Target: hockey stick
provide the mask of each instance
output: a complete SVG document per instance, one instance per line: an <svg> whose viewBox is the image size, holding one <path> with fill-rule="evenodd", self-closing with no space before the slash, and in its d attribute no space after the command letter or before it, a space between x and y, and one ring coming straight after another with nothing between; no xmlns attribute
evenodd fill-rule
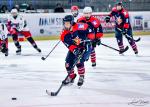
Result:
<svg viewBox="0 0 150 107"><path fill-rule="evenodd" d="M46 90L46 93L51 96L57 96L57 95L60 91L64 85L63 81L60 86L56 92L48 92L50 91ZM77 60L75 62L72 68L72 70L81 58L83 55L85 51L84 49L83 52L79 55ZM71 72L69 73L68 74L64 80L65 82L69 76Z"/></svg>
<svg viewBox="0 0 150 107"><path fill-rule="evenodd" d="M103 43L100 44L102 45L109 48L119 52L121 51L113 47L107 45ZM129 49L129 47L127 45L124 50L125 51L120 52L123 53Z"/></svg>
<svg viewBox="0 0 150 107"><path fill-rule="evenodd" d="M60 42L59 40L57 43L52 49L45 57L41 57L42 60L45 60L48 56L49 58L49 56L57 46Z"/></svg>
<svg viewBox="0 0 150 107"><path fill-rule="evenodd" d="M102 45L109 48L114 50L120 52L120 50L110 46L103 43L99 43ZM120 53L122 53L126 52L129 48L127 45L122 52ZM91 40L90 40L81 41L84 43L87 42L91 42Z"/></svg>
<svg viewBox="0 0 150 107"><path fill-rule="evenodd" d="M135 40L134 38L127 34L122 34L124 33L121 34L125 35L126 38L130 38L132 40L136 42L138 42L142 39L139 37L139 38ZM119 28L116 28L121 32L123 31Z"/></svg>
<svg viewBox="0 0 150 107"><path fill-rule="evenodd" d="M102 45L109 48L119 52L120 50L117 49L112 47L102 43L100 44Z"/></svg>

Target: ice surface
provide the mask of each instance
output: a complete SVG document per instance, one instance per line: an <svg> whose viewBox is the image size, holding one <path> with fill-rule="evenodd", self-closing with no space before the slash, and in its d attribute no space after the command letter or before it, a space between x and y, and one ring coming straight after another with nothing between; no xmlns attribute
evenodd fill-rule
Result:
<svg viewBox="0 0 150 107"><path fill-rule="evenodd" d="M58 41L38 41L37 43L42 50L42 54L37 53L27 41L22 43L22 55L19 56L15 54L16 49L13 43L9 43L9 56L5 57L1 52L0 55L0 107L133 107L144 104L144 107L150 107L150 37L142 37L141 41L137 43L139 50L139 56L135 56L131 48L123 55L125 56L120 55L115 51L110 49L103 46L96 47L97 61L97 67L92 69L90 61L86 63L86 76L84 85L79 90L76 84L78 79L77 76L75 83L71 86L63 87L58 96L54 97L48 96L45 92L46 89L53 91L57 90L63 80L67 74L64 65L67 49L61 42L58 46L50 56L44 61L41 60L41 57L47 54ZM117 46L115 38L103 38L102 42L117 48ZM12 97L16 97L18 100L11 100ZM127 41L125 39L125 44L128 45Z"/></svg>

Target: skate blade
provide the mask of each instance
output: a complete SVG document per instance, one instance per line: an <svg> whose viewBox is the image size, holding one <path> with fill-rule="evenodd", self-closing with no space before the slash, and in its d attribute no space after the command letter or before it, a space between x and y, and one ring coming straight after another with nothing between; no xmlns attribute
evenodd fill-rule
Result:
<svg viewBox="0 0 150 107"><path fill-rule="evenodd" d="M125 56L123 53L118 55L122 56Z"/></svg>
<svg viewBox="0 0 150 107"><path fill-rule="evenodd" d="M78 86L78 89L81 89L81 86Z"/></svg>
<svg viewBox="0 0 150 107"><path fill-rule="evenodd" d="M16 55L21 55L21 52L17 52L19 53L16 53Z"/></svg>
<svg viewBox="0 0 150 107"><path fill-rule="evenodd" d="M137 54L135 54L136 57L141 57Z"/></svg>
<svg viewBox="0 0 150 107"><path fill-rule="evenodd" d="M81 86L78 86L78 89L81 89L82 88L82 84Z"/></svg>

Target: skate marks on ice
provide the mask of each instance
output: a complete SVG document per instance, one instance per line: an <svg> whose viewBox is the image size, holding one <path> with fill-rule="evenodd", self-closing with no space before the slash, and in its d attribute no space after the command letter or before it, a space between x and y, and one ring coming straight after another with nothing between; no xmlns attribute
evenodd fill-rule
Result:
<svg viewBox="0 0 150 107"><path fill-rule="evenodd" d="M105 55L105 57L103 56L97 56L97 60L100 61L108 61L123 62L129 62L133 63L131 62L144 63L150 63L150 56L146 55L137 55L139 56L131 55L126 55L122 56L116 55L115 56L109 55Z"/></svg>
<svg viewBox="0 0 150 107"><path fill-rule="evenodd" d="M1 64L0 67L0 69L9 68L19 67L18 66L18 64L11 64L5 65Z"/></svg>
<svg viewBox="0 0 150 107"><path fill-rule="evenodd" d="M59 86L66 75L64 68L64 58L66 54L63 47L61 45L55 51L49 59L45 61L41 61L40 56L18 56L10 54L7 58L0 58L1 61L5 61L0 64L0 80L2 81L0 87L0 107L65 107L101 107L99 106L106 107L133 107L132 105L128 105L128 103L132 103L133 99L146 99L143 101L149 101L150 97L150 86L149 59L148 55L143 54L143 57L136 57L131 53L126 53L129 55L120 56L116 53L111 53L108 49L108 53L104 55L107 51L103 50L102 53L102 48L98 48L97 53L97 66L94 70L91 66L91 63L87 64L86 69L87 70L85 78L85 83L79 90L77 86L78 77L76 78L75 83L71 86L67 87L67 86L63 88L57 97L51 97L45 94L45 90L47 89L51 91L55 91ZM47 50L51 49L47 45L49 42L39 42L43 48L48 47ZM12 97L17 97L18 100L14 101L10 101ZM150 107L150 103L148 105L143 107ZM142 47L147 51L147 47ZM28 52L24 54L30 54L30 52ZM31 48L31 52L32 54L32 46ZM52 57L56 55L58 57ZM146 42L149 44L149 41ZM45 54L49 51L45 52ZM28 59L32 59L31 61Z"/></svg>
<svg viewBox="0 0 150 107"><path fill-rule="evenodd" d="M126 72L88 72L88 74L92 76L92 75L96 77L97 77L96 80L97 78L98 80L98 81L103 82L107 82L111 81L109 82L118 81L118 82L122 80L121 79L125 78L128 77L126 78L133 80L131 79L136 78L135 82L138 81L149 81L150 83L150 74L148 73L140 73L136 72L138 73ZM98 78L98 77L100 77L102 78ZM92 78L94 79L96 79L94 78ZM102 80L103 79L105 80Z"/></svg>
<svg viewBox="0 0 150 107"><path fill-rule="evenodd" d="M42 56L42 54L40 53L33 53L35 54L31 53L26 53L28 54L21 54L21 56Z"/></svg>

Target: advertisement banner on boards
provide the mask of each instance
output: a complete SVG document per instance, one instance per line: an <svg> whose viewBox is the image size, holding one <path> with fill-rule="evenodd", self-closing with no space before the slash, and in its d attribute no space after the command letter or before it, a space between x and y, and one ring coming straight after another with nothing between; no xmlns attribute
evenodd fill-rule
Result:
<svg viewBox="0 0 150 107"><path fill-rule="evenodd" d="M35 13L31 14L27 13L29 14L22 14L27 21L27 24L30 29L31 32L33 36L51 36L59 35L63 27L62 23L62 19L63 19L65 15L72 14L70 13ZM150 13L146 12L130 12L130 21L132 26L134 30L145 30L150 29L150 18L149 20ZM104 32L114 32L114 24L115 20L112 16L111 21L111 23L106 23L104 19L109 14L106 12L102 12L100 13L93 13L93 16L98 18L100 21L102 25ZM7 23L8 16L11 14L1 14L0 19L1 22Z"/></svg>

